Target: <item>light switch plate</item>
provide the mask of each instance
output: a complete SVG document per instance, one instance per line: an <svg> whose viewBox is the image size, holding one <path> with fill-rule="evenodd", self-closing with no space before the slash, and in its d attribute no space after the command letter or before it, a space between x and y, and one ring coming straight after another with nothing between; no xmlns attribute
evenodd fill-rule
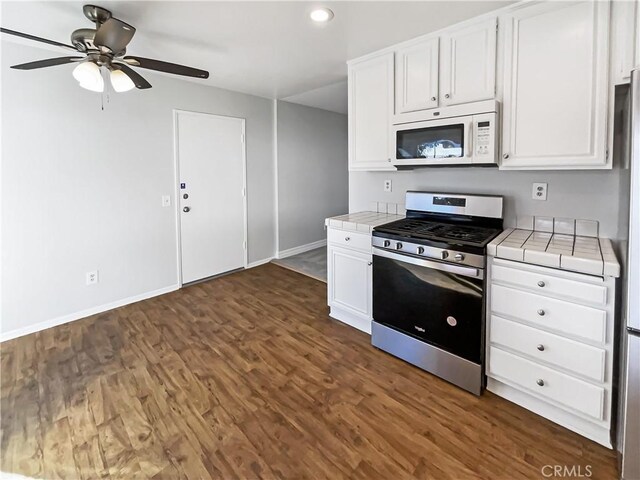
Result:
<svg viewBox="0 0 640 480"><path fill-rule="evenodd" d="M547 194L548 184L546 183L533 183L532 194L532 198L535 200L547 201Z"/></svg>
<svg viewBox="0 0 640 480"><path fill-rule="evenodd" d="M171 199L170 195L163 195L162 198L162 206L165 207L169 207L171 204Z"/></svg>
<svg viewBox="0 0 640 480"><path fill-rule="evenodd" d="M386 180L384 180L384 191L387 192L391 192L392 190L392 180L388 179Z"/></svg>

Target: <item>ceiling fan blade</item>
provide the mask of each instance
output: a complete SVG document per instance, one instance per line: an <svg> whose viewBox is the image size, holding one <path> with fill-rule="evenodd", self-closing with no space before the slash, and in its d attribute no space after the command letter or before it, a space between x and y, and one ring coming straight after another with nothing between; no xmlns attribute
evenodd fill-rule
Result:
<svg viewBox="0 0 640 480"><path fill-rule="evenodd" d="M61 57L53 58L42 60L16 65L11 66L10 68L22 70L29 70L59 65L71 63L84 59L85 58L76 56L74 57Z"/></svg>
<svg viewBox="0 0 640 480"><path fill-rule="evenodd" d="M127 56L122 59L135 66L142 68L180 75L205 79L209 77L209 72L207 71L181 65L157 60L134 56Z"/></svg>
<svg viewBox="0 0 640 480"><path fill-rule="evenodd" d="M123 51L135 34L136 30L133 26L129 25L122 21L112 17L105 21L98 29L95 35L93 42L96 46L108 48L113 54L117 54Z"/></svg>
<svg viewBox="0 0 640 480"><path fill-rule="evenodd" d="M61 47L72 50L77 52L77 49L71 45L69 45L59 42L47 39L24 33L0 27L0 32L7 34L16 36L39 42Z"/></svg>
<svg viewBox="0 0 640 480"><path fill-rule="evenodd" d="M122 63L113 63L112 66L113 68L118 69L125 73L133 82L138 89L147 89L153 86L148 82L140 75L127 65Z"/></svg>

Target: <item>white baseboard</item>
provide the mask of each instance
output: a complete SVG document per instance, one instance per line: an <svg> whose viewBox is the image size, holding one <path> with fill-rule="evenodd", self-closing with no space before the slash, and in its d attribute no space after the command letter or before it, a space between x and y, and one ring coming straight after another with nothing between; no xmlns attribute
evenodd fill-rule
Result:
<svg viewBox="0 0 640 480"><path fill-rule="evenodd" d="M177 290L181 287L178 284L144 293L98 306L31 325L22 328L0 333L0 342L2 342L33 333L57 326L110 310Z"/></svg>
<svg viewBox="0 0 640 480"><path fill-rule="evenodd" d="M322 240L292 248L278 252L276 258L281 259L285 258L302 253L321 247L326 246L327 242L325 238Z"/></svg>
<svg viewBox="0 0 640 480"><path fill-rule="evenodd" d="M268 263L272 260L273 260L273 257L269 257L264 259L248 263L246 267L247 269L252 268Z"/></svg>

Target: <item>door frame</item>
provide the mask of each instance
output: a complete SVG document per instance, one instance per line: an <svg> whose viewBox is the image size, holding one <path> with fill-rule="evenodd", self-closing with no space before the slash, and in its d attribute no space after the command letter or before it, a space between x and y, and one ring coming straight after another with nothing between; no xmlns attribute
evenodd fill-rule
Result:
<svg viewBox="0 0 640 480"><path fill-rule="evenodd" d="M179 109L173 109L173 142L175 201L175 216L176 238L177 283L180 289L183 285L182 276L182 252L180 210L180 173L178 141L178 116L181 114L186 115L205 116L228 119L235 119L241 121L242 175L243 219L243 249L244 253L243 264L243 268L248 268L248 222L247 179L246 144L246 119L241 117L236 117L228 115L223 115Z"/></svg>

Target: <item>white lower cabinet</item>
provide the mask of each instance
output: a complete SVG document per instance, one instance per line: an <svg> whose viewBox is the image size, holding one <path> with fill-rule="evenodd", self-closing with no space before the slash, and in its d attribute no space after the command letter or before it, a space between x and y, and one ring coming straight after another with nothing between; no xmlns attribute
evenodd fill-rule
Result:
<svg viewBox="0 0 640 480"><path fill-rule="evenodd" d="M490 257L488 273L489 293L488 297L486 369L489 390L561 425L610 448L613 382L614 338L615 279L576 273Z"/></svg>
<svg viewBox="0 0 640 480"><path fill-rule="evenodd" d="M334 318L370 334L371 330L372 302L372 267L371 236L339 229L328 228L328 304L330 308L330 316Z"/></svg>

